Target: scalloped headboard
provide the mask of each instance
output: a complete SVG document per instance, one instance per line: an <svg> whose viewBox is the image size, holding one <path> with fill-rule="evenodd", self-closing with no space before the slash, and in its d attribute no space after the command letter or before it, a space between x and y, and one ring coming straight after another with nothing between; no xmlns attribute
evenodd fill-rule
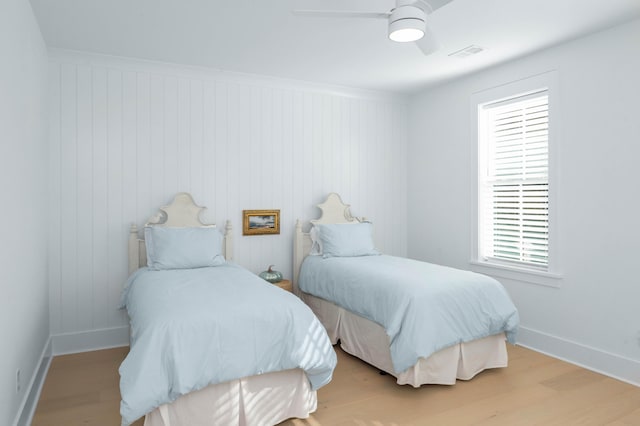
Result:
<svg viewBox="0 0 640 426"><path fill-rule="evenodd" d="M214 224L203 224L199 217L200 213L206 208L196 205L190 194L182 192L177 194L169 205L160 207L158 213L149 219L145 225L172 227L207 227L214 226ZM137 225L135 223L131 225L129 237L129 274L146 265L147 261L146 248L144 239L139 238ZM230 221L227 221L224 232L223 247L223 254L226 260L233 260L232 228Z"/></svg>
<svg viewBox="0 0 640 426"><path fill-rule="evenodd" d="M365 218L351 216L350 205L343 203L341 197L336 193L330 193L324 202L317 205L321 210L321 215L319 219L308 221L312 224L328 224L351 223L359 223L365 221ZM304 259L311 250L312 242L309 233L302 230L302 222L298 219L296 223L294 238L293 280L293 285L294 293L298 294L297 286L300 267Z"/></svg>

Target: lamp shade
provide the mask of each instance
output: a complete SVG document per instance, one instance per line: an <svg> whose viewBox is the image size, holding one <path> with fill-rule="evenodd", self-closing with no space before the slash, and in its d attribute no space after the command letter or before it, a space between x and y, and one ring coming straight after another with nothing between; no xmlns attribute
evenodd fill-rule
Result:
<svg viewBox="0 0 640 426"><path fill-rule="evenodd" d="M410 42L418 40L424 36L425 30L425 14L423 10L417 7L410 5L395 8L389 17L388 34L390 39L397 42Z"/></svg>

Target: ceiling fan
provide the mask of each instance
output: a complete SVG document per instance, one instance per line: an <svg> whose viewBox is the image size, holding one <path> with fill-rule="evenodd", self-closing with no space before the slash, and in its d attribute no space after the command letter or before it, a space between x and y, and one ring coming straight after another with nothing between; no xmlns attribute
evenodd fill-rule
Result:
<svg viewBox="0 0 640 426"><path fill-rule="evenodd" d="M438 41L426 24L426 16L454 0L396 0L396 7L387 12L369 12L363 11L298 9L293 11L294 14L302 16L323 17L358 18L388 19L388 37L392 40L398 42L415 42L425 55L429 55L438 49Z"/></svg>

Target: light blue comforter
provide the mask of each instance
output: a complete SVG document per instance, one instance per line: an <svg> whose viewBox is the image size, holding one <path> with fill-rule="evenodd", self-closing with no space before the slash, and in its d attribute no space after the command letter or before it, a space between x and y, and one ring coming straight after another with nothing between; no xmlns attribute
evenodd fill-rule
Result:
<svg viewBox="0 0 640 426"><path fill-rule="evenodd" d="M298 286L306 293L332 302L384 327L390 339L390 351L395 372L400 373L414 365L420 357L427 357L440 350L458 343L478 339L504 331L509 342L514 343L519 322L518 312L502 285L492 278L480 274L409 259L383 255L378 256L338 257L307 256L302 266Z"/></svg>
<svg viewBox="0 0 640 426"><path fill-rule="evenodd" d="M237 265L227 264L222 266L193 269L153 271L144 268L131 275L122 296L122 304L127 308L131 321L132 336L130 352L120 367L121 410L122 424L127 425L161 405L172 401L182 395L209 385L258 374L296 368L304 370L314 390L330 382L336 362L336 356L324 329L308 307L292 294L273 286Z"/></svg>

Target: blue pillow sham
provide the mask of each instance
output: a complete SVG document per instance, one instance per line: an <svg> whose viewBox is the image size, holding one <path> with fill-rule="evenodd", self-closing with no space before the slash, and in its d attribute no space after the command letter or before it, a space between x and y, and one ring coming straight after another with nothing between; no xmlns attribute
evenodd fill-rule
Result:
<svg viewBox="0 0 640 426"><path fill-rule="evenodd" d="M375 255L381 254L375 248L372 235L372 223L364 222L366 223L346 224L319 224L313 225L317 228L322 250L322 255L324 258L333 257L349 257Z"/></svg>
<svg viewBox="0 0 640 426"><path fill-rule="evenodd" d="M176 228L157 226L148 226L144 229L146 252L147 250L147 265L150 270L187 269L224 265L225 261L222 252L223 235L214 227L200 227Z"/></svg>

